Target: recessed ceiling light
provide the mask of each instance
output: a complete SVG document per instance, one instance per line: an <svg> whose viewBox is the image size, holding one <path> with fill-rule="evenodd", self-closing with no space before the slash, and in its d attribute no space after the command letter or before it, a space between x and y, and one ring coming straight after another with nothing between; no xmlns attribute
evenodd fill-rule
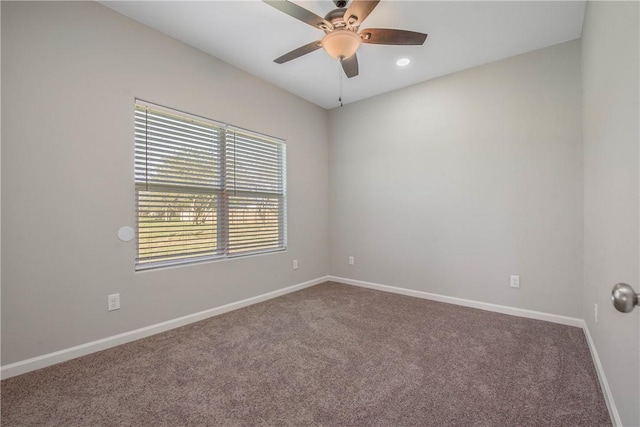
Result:
<svg viewBox="0 0 640 427"><path fill-rule="evenodd" d="M410 59L408 58L400 58L402 59L398 59L396 63L398 66L403 67L407 66L410 62Z"/></svg>

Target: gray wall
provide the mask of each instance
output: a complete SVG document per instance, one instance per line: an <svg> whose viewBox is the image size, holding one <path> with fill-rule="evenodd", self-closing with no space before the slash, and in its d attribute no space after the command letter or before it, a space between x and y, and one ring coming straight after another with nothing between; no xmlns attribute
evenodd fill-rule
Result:
<svg viewBox="0 0 640 427"><path fill-rule="evenodd" d="M2 2L2 365L7 364L236 301L327 275L328 271L328 141L326 111L93 2ZM288 252L139 273L134 273L134 242L122 243L115 237L119 226L135 224L133 170L133 97L140 98L282 138L287 140L288 170ZM120 292L122 309L108 314L106 307L107 294ZM296 272L291 267L294 257L301 262Z"/></svg>
<svg viewBox="0 0 640 427"><path fill-rule="evenodd" d="M582 176L580 41L572 41L437 79L330 111L330 185L331 273L338 276L451 296L581 318L582 256ZM508 282L511 274L521 275L521 289L511 289ZM355 256L355 266L348 266L348 255Z"/></svg>
<svg viewBox="0 0 640 427"><path fill-rule="evenodd" d="M587 319L625 425L638 425L638 312L625 316L614 313L607 298L612 284L622 280L639 287L638 249L638 3L588 3L583 42L570 42L448 76L327 112L211 57L93 3L2 3L2 280L2 361L3 365L250 297L332 273L339 276ZM288 152L288 252L139 273L133 273L134 244L118 242L115 231L122 225L134 225L133 148L133 102L134 96L286 139ZM106 312L106 294L121 292L122 310ZM510 274L521 274L522 289L509 289ZM593 303L600 304L600 322L593 322ZM291 270L291 259L300 259L300 270ZM347 266L348 255L356 256L356 266ZM581 64L583 72L584 110L580 82ZM584 307L575 301L584 295Z"/></svg>
<svg viewBox="0 0 640 427"><path fill-rule="evenodd" d="M639 95L640 10L638 2L588 2L583 30L583 64L584 213L584 316L598 352L623 423L627 426L640 426L640 328L640 310L627 314L621 314L614 310L609 299L612 286L619 282L627 282L640 291L639 262L640 257L639 242L639 152L640 118ZM594 303L599 305L598 324L594 318Z"/></svg>

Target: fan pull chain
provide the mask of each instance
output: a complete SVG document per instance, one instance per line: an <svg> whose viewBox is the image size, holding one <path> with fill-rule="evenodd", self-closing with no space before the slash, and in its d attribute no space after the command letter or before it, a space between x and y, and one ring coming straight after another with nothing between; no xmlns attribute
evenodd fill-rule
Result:
<svg viewBox="0 0 640 427"><path fill-rule="evenodd" d="M342 97L343 93L342 84L342 59L340 59L338 64L339 64L338 68L339 80L339 97L340 107L343 107Z"/></svg>

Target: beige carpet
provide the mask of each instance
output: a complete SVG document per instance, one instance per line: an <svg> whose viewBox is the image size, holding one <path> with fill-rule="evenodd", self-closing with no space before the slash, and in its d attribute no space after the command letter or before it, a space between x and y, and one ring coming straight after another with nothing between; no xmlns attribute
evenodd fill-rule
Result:
<svg viewBox="0 0 640 427"><path fill-rule="evenodd" d="M396 426L590 426L611 425L582 329L342 285L327 283L171 331L14 378L2 381L2 426L121 426L255 425Z"/></svg>

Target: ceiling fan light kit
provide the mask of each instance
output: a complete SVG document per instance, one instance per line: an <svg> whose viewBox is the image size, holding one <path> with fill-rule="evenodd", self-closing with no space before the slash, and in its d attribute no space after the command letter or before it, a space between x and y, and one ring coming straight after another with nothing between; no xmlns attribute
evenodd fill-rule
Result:
<svg viewBox="0 0 640 427"><path fill-rule="evenodd" d="M358 75L358 62L356 53L361 43L391 45L422 45L426 39L427 34L404 30L377 28L364 29L358 32L360 26L381 0L351 0L350 5L345 9L347 2L343 0L334 0L334 4L339 7L327 13L324 18L296 4L286 0L263 0L264 2L288 15L323 31L325 35L320 41L312 42L291 51L274 60L279 65L314 51L321 47L332 57L339 60L346 75L350 78Z"/></svg>
<svg viewBox="0 0 640 427"><path fill-rule="evenodd" d="M325 35L321 42L323 49L332 57L340 60L348 58L355 54L361 43L361 37L354 32L349 30L335 30Z"/></svg>

